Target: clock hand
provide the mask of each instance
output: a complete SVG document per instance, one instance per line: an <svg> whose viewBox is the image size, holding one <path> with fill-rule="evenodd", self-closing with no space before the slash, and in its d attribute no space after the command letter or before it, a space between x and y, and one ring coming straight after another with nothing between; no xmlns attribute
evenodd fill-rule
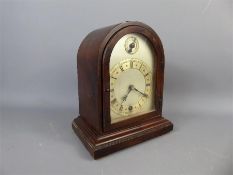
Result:
<svg viewBox="0 0 233 175"><path fill-rule="evenodd" d="M125 102L128 96L131 91L132 89L133 91L133 85L131 85L128 87L128 91L127 94L122 97L122 104L124 100Z"/></svg>
<svg viewBox="0 0 233 175"><path fill-rule="evenodd" d="M138 92L144 96L144 97L148 97L148 95L138 90L137 88L133 87L133 91L134 90Z"/></svg>
<svg viewBox="0 0 233 175"><path fill-rule="evenodd" d="M135 41L130 44L129 45L129 50L127 50L131 53L133 51L131 50L135 48ZM136 39L136 38L135 37L135 39Z"/></svg>

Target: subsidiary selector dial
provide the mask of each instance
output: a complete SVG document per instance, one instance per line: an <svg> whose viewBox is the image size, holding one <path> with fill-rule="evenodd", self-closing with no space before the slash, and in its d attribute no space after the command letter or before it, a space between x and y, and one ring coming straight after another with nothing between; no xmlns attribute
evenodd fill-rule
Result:
<svg viewBox="0 0 233 175"><path fill-rule="evenodd" d="M125 42L125 49L128 54L132 54L136 53L139 47L139 45L138 41L136 37L128 37Z"/></svg>

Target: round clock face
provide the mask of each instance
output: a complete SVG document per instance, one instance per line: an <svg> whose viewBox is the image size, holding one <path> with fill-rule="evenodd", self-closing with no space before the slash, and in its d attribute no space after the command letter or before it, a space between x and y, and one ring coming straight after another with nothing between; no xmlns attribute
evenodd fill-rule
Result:
<svg viewBox="0 0 233 175"><path fill-rule="evenodd" d="M151 93L152 77L151 70L146 64L146 63L141 60L137 59L127 59L122 61L111 69L110 78L111 76L110 85L110 93L111 109L116 113L120 115L126 116L137 113L143 107L145 103L150 97Z"/></svg>
<svg viewBox="0 0 233 175"><path fill-rule="evenodd" d="M141 35L137 34L127 34L120 39L117 43L113 49L110 60L110 93L111 123L115 123L124 120L134 117L136 117L154 110L154 105L153 90L154 85L153 70L154 72L153 55L154 57L149 41Z"/></svg>

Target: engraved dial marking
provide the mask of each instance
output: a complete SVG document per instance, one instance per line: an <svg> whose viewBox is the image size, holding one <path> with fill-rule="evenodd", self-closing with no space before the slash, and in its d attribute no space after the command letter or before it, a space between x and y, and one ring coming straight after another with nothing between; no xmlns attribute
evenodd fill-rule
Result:
<svg viewBox="0 0 233 175"><path fill-rule="evenodd" d="M126 59L115 65L110 71L110 76L115 78L110 80L110 92L111 110L117 114L124 116L126 116L140 112L143 107L144 104L148 101L148 97L150 97L152 88L151 84L152 76L150 68L141 60L137 59ZM131 72L131 74L136 76L136 80L138 76L142 77L143 82L139 84L137 84L129 83L125 89L124 86L118 85L122 83L122 79L126 78L130 81L131 77L125 77L123 76L127 76L127 72Z"/></svg>

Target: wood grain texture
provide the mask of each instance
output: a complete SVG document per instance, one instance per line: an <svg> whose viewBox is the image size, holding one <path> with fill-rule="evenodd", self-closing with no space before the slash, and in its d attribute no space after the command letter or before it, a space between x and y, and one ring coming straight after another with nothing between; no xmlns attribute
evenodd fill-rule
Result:
<svg viewBox="0 0 233 175"><path fill-rule="evenodd" d="M164 53L161 41L157 34L148 26L139 22L125 22L119 24L110 26L96 30L87 35L80 45L77 57L79 105L79 117L74 120L72 126L74 130L94 158L98 158L121 149L128 147L146 140L163 134L172 130L173 126L171 122L162 117L162 101L163 93L164 71ZM120 38L129 33L137 33L146 37L150 42L153 48L154 54L154 73L155 81L154 92L155 110L149 113L145 114L126 120L112 124L110 120L110 89L110 84L109 65L112 49Z"/></svg>
<svg viewBox="0 0 233 175"><path fill-rule="evenodd" d="M98 135L83 121L81 117L77 117L73 122L72 126L75 132L80 139L83 143L94 159L97 159L117 151L134 145L145 141L154 137L156 137L166 133L172 130L173 126L171 122L167 120L162 117L158 117L152 122L144 122L143 124L137 125L133 127L123 129L112 132L101 134L103 135Z"/></svg>

